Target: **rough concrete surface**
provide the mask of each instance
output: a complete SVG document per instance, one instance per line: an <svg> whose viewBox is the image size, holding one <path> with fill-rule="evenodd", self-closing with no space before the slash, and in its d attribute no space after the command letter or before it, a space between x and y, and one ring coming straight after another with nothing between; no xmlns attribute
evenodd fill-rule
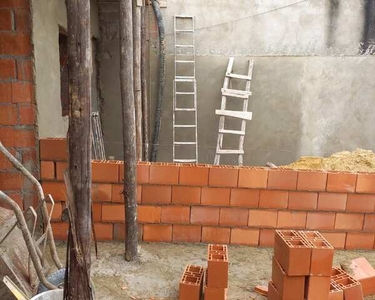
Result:
<svg viewBox="0 0 375 300"><path fill-rule="evenodd" d="M140 244L140 254L139 261L130 263L126 262L123 257L124 251L123 243L110 242L112 243L99 243L99 258L92 257L92 275L98 300L132 299L147 300L153 299L174 300L178 299L178 282L186 264L196 264L206 266L206 252L207 245L201 244L182 244L144 243ZM229 283L228 300L247 300L251 299L262 300L267 299L254 293L253 290L256 285L266 285L271 276L271 264L273 249L241 246L229 246ZM375 253L370 251L335 251L334 265L338 265L352 259L363 256L375 267ZM65 243L58 243L59 258L65 258ZM365 298L367 300L375 300L375 296Z"/></svg>

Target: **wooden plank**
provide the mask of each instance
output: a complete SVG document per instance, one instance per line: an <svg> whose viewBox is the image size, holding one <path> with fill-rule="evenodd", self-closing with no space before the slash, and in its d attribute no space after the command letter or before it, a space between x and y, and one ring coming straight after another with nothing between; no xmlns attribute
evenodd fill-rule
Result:
<svg viewBox="0 0 375 300"><path fill-rule="evenodd" d="M245 80L251 80L251 76L236 74L231 73L227 73L226 76L233 78Z"/></svg>
<svg viewBox="0 0 375 300"><path fill-rule="evenodd" d="M218 115L223 116L233 117L246 120L252 120L252 112L240 111L222 110L217 110L214 112Z"/></svg>
<svg viewBox="0 0 375 300"><path fill-rule="evenodd" d="M244 154L244 150L233 150L221 149L216 152L219 154Z"/></svg>
<svg viewBox="0 0 375 300"><path fill-rule="evenodd" d="M243 91L231 89L225 89L223 88L221 89L222 95L230 97L234 97L238 98L247 99L252 93L247 91Z"/></svg>

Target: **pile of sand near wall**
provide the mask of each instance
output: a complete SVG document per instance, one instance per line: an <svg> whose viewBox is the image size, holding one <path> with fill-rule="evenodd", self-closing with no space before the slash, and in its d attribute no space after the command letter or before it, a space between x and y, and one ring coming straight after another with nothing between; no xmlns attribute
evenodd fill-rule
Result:
<svg viewBox="0 0 375 300"><path fill-rule="evenodd" d="M305 156L301 157L298 161L294 162L289 165L281 166L283 168L300 169L323 170L349 171L352 172L375 172L375 155L373 151L361 149L357 149L353 152L345 151L335 153L329 157L325 158L323 157Z"/></svg>

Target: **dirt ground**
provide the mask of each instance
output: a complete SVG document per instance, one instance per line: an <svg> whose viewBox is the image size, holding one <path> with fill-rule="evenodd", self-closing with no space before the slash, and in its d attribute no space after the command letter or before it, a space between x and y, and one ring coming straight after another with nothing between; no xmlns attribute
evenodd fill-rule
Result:
<svg viewBox="0 0 375 300"><path fill-rule="evenodd" d="M99 243L99 258L93 256L92 267L92 276L95 286L97 300L133 299L146 300L173 300L178 299L178 282L186 264L196 264L206 266L206 244L175 244L153 243L141 243L139 261L128 263L123 259L124 247L122 243L111 242L109 243ZM271 275L271 261L274 249L266 248L258 248L242 246L229 246L230 278L228 296L228 300L248 300L252 299L265 300L266 298L256 294L252 291L256 285L266 285ZM361 256L365 257L375 267L375 251L335 251L334 265L339 265ZM59 242L57 246L60 258L65 258L65 243ZM375 300L375 296L365 298L367 300Z"/></svg>

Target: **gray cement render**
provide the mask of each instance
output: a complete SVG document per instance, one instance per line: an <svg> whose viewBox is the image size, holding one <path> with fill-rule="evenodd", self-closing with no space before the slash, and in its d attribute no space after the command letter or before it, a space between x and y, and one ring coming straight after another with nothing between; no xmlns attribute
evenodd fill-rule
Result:
<svg viewBox="0 0 375 300"><path fill-rule="evenodd" d="M62 112L60 96L60 74L59 51L58 37L59 33L59 27L66 29L67 23L66 9L64 0L32 0L32 23L35 65L36 98L38 110L37 120L38 124L39 138L60 137L65 137L68 129L68 121L67 117L62 117ZM98 8L96 0L91 0L91 28L93 37L99 38ZM96 81L93 81L93 108L97 107ZM92 76L96 79L96 73ZM93 68L94 72L97 69Z"/></svg>
<svg viewBox="0 0 375 300"><path fill-rule="evenodd" d="M221 97L220 93L229 56L235 56L235 70L239 73L245 73L247 59L254 58L255 62L249 110L253 112L253 120L247 123L244 161L246 165L264 165L268 160L278 164L287 164L302 155L326 155L343 150L353 150L358 147L375 150L375 139L371 129L375 120L375 108L372 104L375 96L375 84L373 78L375 71L375 58L369 54L373 46L365 49L361 46L363 42L365 1L357 0L337 1L329 0L280 0L234 1L216 0L168 0L168 6L163 11L167 36L167 69L166 92L158 161L172 161L172 85L174 73L173 38L173 14L188 14L196 17L196 63L198 96L199 162L213 163L217 137L218 119L214 112L220 105ZM107 154L121 159L121 107L119 87L118 19L117 4L101 2L99 7L101 27L100 58L100 88L103 104L102 116ZM157 89L157 40L151 35L150 42L150 88L151 112L155 112L155 101ZM222 163L234 164L237 160L227 157ZM224 145L233 144L234 140L224 139ZM231 104L235 109L237 104Z"/></svg>

